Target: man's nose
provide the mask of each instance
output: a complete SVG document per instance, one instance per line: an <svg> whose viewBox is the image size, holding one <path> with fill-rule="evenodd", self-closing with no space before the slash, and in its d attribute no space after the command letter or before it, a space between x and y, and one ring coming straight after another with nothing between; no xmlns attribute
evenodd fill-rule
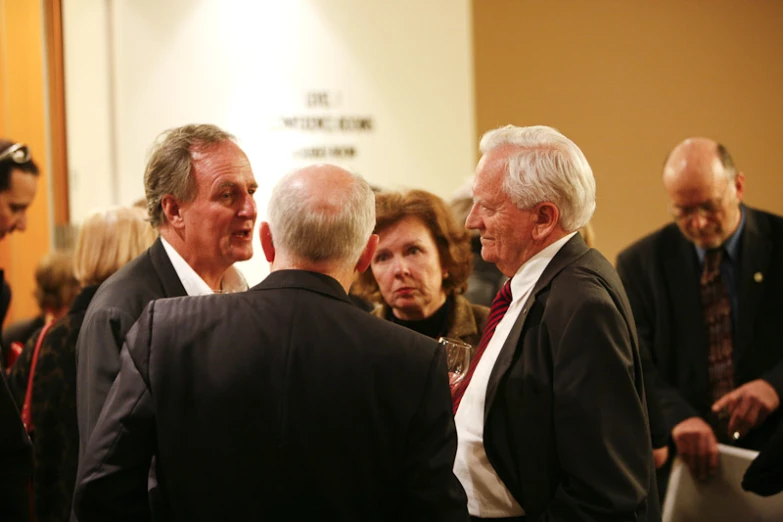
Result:
<svg viewBox="0 0 783 522"><path fill-rule="evenodd" d="M474 204L471 209L466 219L465 226L469 229L479 229L479 220L476 214L477 214L476 209L476 205Z"/></svg>
<svg viewBox="0 0 783 522"><path fill-rule="evenodd" d="M246 194L238 215L242 217L250 219L255 220L257 215L257 206L252 194Z"/></svg>
<svg viewBox="0 0 783 522"><path fill-rule="evenodd" d="M697 212L692 216L691 221L692 224L695 228L700 229L704 228L707 224L707 218L702 214Z"/></svg>

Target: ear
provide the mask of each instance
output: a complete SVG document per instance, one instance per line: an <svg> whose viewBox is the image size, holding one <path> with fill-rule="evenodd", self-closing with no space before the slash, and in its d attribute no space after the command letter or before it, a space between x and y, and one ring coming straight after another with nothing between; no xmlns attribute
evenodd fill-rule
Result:
<svg viewBox="0 0 783 522"><path fill-rule="evenodd" d="M180 204L174 196L170 194L166 194L161 200L161 207L167 222L171 224L175 228L184 228L184 220L182 214L182 209Z"/></svg>
<svg viewBox="0 0 783 522"><path fill-rule="evenodd" d="M355 270L360 273L364 272L370 265L378 245L379 241L379 236L376 234L372 234L369 239L367 244L360 258L355 267Z"/></svg>
<svg viewBox="0 0 783 522"><path fill-rule="evenodd" d="M261 223L259 231L260 231L260 239L261 245L265 255L266 260L270 263L274 261L275 257L275 249L272 238L271 231L269 223L265 221Z"/></svg>
<svg viewBox="0 0 783 522"><path fill-rule="evenodd" d="M743 172L738 172L735 181L734 180L736 191L736 195L737 201L741 201L744 193L744 182L745 180Z"/></svg>
<svg viewBox="0 0 783 522"><path fill-rule="evenodd" d="M541 202L533 210L533 216L534 224L532 230L533 239L538 241L545 240L555 229L559 222L559 210L552 202Z"/></svg>

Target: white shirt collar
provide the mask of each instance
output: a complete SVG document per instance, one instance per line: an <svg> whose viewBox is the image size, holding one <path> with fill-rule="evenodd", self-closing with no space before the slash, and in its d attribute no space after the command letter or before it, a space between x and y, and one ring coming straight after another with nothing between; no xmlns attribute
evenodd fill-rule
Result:
<svg viewBox="0 0 783 522"><path fill-rule="evenodd" d="M566 235L545 248L533 256L523 264L512 278L511 284L512 298L512 303L526 296L528 292L532 289L539 279L548 265L559 251L578 231L576 231Z"/></svg>
<svg viewBox="0 0 783 522"><path fill-rule="evenodd" d="M161 236L160 238L163 246L175 271L181 282L188 296L206 295L215 293L198 274L184 259L168 241ZM221 291L227 293L238 292L247 290L248 285L242 274L237 268L232 265L226 272L221 281Z"/></svg>

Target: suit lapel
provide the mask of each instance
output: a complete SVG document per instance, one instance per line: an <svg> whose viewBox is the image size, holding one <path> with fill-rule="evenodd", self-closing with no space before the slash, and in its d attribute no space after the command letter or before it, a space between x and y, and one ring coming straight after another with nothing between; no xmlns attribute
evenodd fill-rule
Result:
<svg viewBox="0 0 783 522"><path fill-rule="evenodd" d="M528 314L539 293L548 288L552 280L559 272L589 251L580 234L576 234L560 249L547 266L531 292L503 345L490 375L487 387L484 416L485 422L495 398L499 384L511 366L514 360L521 355L521 346L520 342Z"/></svg>
<svg viewBox="0 0 783 522"><path fill-rule="evenodd" d="M186 296L187 294L165 250L160 238L158 238L149 249L149 254L152 265L158 275L166 297L177 297Z"/></svg>
<svg viewBox="0 0 783 522"><path fill-rule="evenodd" d="M741 240L740 267L736 287L738 294L738 319L737 330L734 337L740 357L739 361L754 359L749 355L753 345L753 327L758 309L757 304L761 302L764 289L764 279L770 268L772 245L767 224L760 215L751 209L744 207L746 215L745 229Z"/></svg>

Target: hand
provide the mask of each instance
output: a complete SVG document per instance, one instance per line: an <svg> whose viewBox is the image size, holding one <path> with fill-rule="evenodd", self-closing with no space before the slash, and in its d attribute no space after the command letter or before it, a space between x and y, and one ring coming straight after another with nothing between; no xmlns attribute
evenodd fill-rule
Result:
<svg viewBox="0 0 783 522"><path fill-rule="evenodd" d="M715 473L718 462L718 452L717 441L711 427L699 417L691 417L676 425L672 431L672 437L678 451L694 476L702 480Z"/></svg>
<svg viewBox="0 0 783 522"><path fill-rule="evenodd" d="M653 451L654 463L655 469L659 469L667 462L669 454L669 450L668 446L664 446L660 448L654 448Z"/></svg>
<svg viewBox="0 0 783 522"><path fill-rule="evenodd" d="M774 388L766 381L762 379L757 379L741 386L723 396L713 404L712 411L718 413L725 409L730 416L728 427L728 434L735 439L747 434L751 429L759 425L774 411L780 406L780 399Z"/></svg>

